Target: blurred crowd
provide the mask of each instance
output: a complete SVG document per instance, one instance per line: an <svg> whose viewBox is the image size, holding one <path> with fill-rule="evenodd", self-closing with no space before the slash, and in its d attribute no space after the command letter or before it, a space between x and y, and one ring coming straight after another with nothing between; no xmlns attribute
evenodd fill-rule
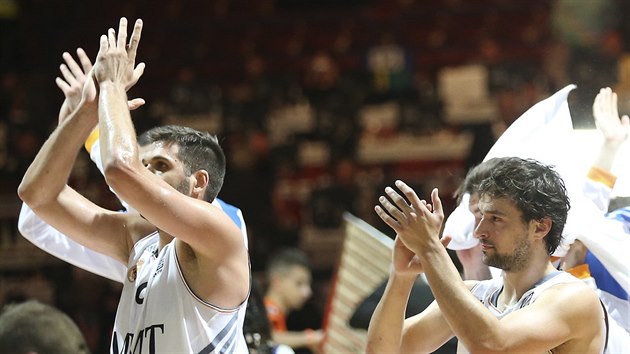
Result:
<svg viewBox="0 0 630 354"><path fill-rule="evenodd" d="M102 4L72 0L49 2L0 0L0 202L7 206L2 215L0 256L13 236L17 214L15 190L25 170L56 123L57 109L63 98L54 85L62 53L82 46L93 57L99 44L91 41L104 26L120 16L143 19L147 25L138 59L147 63L147 72L129 96L146 98L146 106L132 113L138 131L163 123L175 123L218 132L228 159L228 172L221 198L241 208L247 221L253 271L263 271L268 255L284 246L300 246L304 227L330 231L342 225L342 213L347 210L384 230L371 209L382 186L407 173L410 184L434 186L437 179L446 192L454 190L469 167L481 161L499 133L530 106L570 82L579 85L571 105L575 127L591 125L590 107L599 87L612 86L621 95L620 106L630 106L622 97L630 93L630 36L629 5L619 0L450 0L446 1L406 0L301 1L297 0L214 0L166 1L159 3L139 1ZM420 161L421 173L408 165L391 162L369 163L359 158L358 147L404 136L443 136L452 140L462 131L474 135L469 152L442 170L434 161ZM481 66L487 76L487 91L497 108L491 116L471 121L445 120L445 103L440 86L442 69L469 65ZM80 191L105 207L116 207L116 201L84 153L70 181ZM71 314L81 314L84 328L101 328L113 311L100 315L89 305L67 299L67 292L58 290L50 297ZM321 310L332 263L313 272ZM63 280L68 289L91 282L74 280L68 272L34 269L37 274ZM116 285L98 285L105 299L116 299ZM384 124L370 124L369 113L385 112ZM0 269L5 278L21 270ZM90 344L97 348L100 336L95 333ZM167 41L173 50L166 51L161 44ZM74 270L75 277L90 277ZM57 13L67 17L58 22Z"/></svg>

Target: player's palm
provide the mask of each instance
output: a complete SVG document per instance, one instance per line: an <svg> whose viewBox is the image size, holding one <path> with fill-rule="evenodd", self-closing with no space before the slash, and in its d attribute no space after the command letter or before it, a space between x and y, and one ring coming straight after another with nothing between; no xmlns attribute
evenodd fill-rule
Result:
<svg viewBox="0 0 630 354"><path fill-rule="evenodd" d="M618 108L618 99L616 94L609 88L602 88L596 97L593 106L593 115L595 119L596 125L608 142L615 142L619 143L624 141L628 135L628 127L630 124L628 116L619 117Z"/></svg>
<svg viewBox="0 0 630 354"><path fill-rule="evenodd" d="M142 21L138 20L135 25L130 42L127 45L127 19L121 18L117 35L114 29L110 29L107 35L101 36L99 52L97 56L95 70L95 78L99 84L108 81L118 84L123 84L126 91L137 82L144 70L143 62L135 66L135 58L142 28Z"/></svg>

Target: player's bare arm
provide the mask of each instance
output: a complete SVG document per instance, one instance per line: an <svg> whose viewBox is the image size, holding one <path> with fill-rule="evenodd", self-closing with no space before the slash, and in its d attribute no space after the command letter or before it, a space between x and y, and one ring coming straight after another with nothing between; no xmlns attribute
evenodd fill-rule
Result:
<svg viewBox="0 0 630 354"><path fill-rule="evenodd" d="M99 53L95 65L95 76L100 89L99 104L99 127L101 134L101 150L106 180L119 197L127 202L160 230L160 235L169 235L176 238L177 251L188 283L197 295L219 305L232 307L238 305L247 297L249 273L246 251L240 231L222 211L201 199L209 180L209 173L203 170L197 171L187 177L183 170L183 163L177 160L177 145L150 146L151 156L143 153L141 158L134 127L128 109L125 88L133 77L134 62L142 28L142 21L136 21L131 38L127 45L127 22L123 17L119 25L118 34L112 29L101 37ZM177 181L185 177L186 195L167 182L171 176ZM244 286L215 286L221 284L237 283Z"/></svg>
<svg viewBox="0 0 630 354"><path fill-rule="evenodd" d="M423 272L422 264L419 259L403 242L398 235L395 240L392 255L392 269L383 295L377 306L369 324L368 331L367 353L380 353L433 352L452 337L453 333L442 315L435 301L421 313L405 320L405 311L412 287L418 275ZM443 245L448 244L449 239L445 239L441 241ZM376 207L377 213L381 207Z"/></svg>
<svg viewBox="0 0 630 354"><path fill-rule="evenodd" d="M596 295L585 285L579 282L559 285L548 290L530 306L521 309L501 319L496 318L470 293L469 288L461 279L449 256L438 240L439 226L442 213L441 204L437 190L432 191L432 204L421 201L410 187L401 182L396 182L397 186L405 196L409 203L390 187L387 191L392 203L385 199L379 200L384 207L377 210L385 222L394 229L401 238L419 258L442 314L461 343L471 352L503 353L508 352L542 352L553 349L558 350L566 348L588 348L590 352L597 352L601 347L601 327L603 314ZM550 223L544 221L532 221L532 228L542 237L547 234ZM538 263L542 265L552 267L548 261ZM572 303L571 308L566 307L566 303ZM522 295L514 294L518 298Z"/></svg>
<svg viewBox="0 0 630 354"><path fill-rule="evenodd" d="M126 263L130 247L130 239L135 228L126 227L131 223L127 216L119 216L96 205L79 194L66 184L76 157L80 150L86 137L95 124L93 112L95 103L85 98L78 109L56 129L47 140L28 169L18 189L19 196L26 203L45 221L81 244Z"/></svg>
<svg viewBox="0 0 630 354"><path fill-rule="evenodd" d="M602 326L604 315L598 297L587 285L580 283L569 283L554 286L548 289L532 304L510 314L498 321L492 336L485 336L477 332L471 333L488 342L487 346L497 348L494 352L542 352L553 349L557 353L573 353L577 352L596 353L601 349L604 340ZM470 340L468 346L474 347L474 341Z"/></svg>

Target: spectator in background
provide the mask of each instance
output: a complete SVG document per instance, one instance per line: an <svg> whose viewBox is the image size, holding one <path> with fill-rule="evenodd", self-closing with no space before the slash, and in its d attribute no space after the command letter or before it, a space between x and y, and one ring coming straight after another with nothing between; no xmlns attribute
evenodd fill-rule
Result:
<svg viewBox="0 0 630 354"><path fill-rule="evenodd" d="M366 54L367 67L372 79L372 87L373 99L376 101L385 101L389 99L401 98L410 91L412 87L411 72L411 61L405 48L398 42L394 34L390 32L386 32L381 35L378 43L371 47Z"/></svg>
<svg viewBox="0 0 630 354"><path fill-rule="evenodd" d="M173 106L173 111L182 115L209 114L212 108L208 105L212 102L211 95L211 88L199 79L199 75L195 69L191 67L183 67L178 72L175 78L175 81L170 91L170 101Z"/></svg>
<svg viewBox="0 0 630 354"><path fill-rule="evenodd" d="M313 189L308 205L310 209L312 222L317 228L338 228L342 226L343 220L343 213L348 212L354 215L359 215L360 193L357 179L358 167L355 161L350 157L340 157L332 162L329 166L332 171L330 178L326 179L318 186Z"/></svg>
<svg viewBox="0 0 630 354"><path fill-rule="evenodd" d="M19 38L18 34L20 30L19 23L20 3L16 0L2 0L0 3L0 68L4 69L9 68L14 68L18 66L20 62L20 51L16 49Z"/></svg>
<svg viewBox="0 0 630 354"><path fill-rule="evenodd" d="M337 154L343 152L354 151L355 147L356 122L354 118L360 103L356 96L355 82L341 71L339 60L329 52L321 49L311 56L306 67L302 84L303 92L314 112L316 123L314 137L327 141L332 153Z"/></svg>
<svg viewBox="0 0 630 354"><path fill-rule="evenodd" d="M244 58L239 75L232 80L227 86L224 93L223 102L223 127L226 132L230 133L262 129L264 126L264 119L268 113L272 95L281 87L280 83L274 82L269 76L268 69L268 65L264 58L256 53L251 53Z"/></svg>
<svg viewBox="0 0 630 354"><path fill-rule="evenodd" d="M306 256L301 250L294 248L288 248L272 256L268 264L266 273L268 285L264 301L268 316L272 326L273 338L276 343L283 344L295 349L307 348L314 353L318 353L325 334L320 330L307 329L303 331L288 331L286 320L290 312L301 309L312 294L311 283L311 272L310 265Z"/></svg>
<svg viewBox="0 0 630 354"><path fill-rule="evenodd" d="M68 315L53 307L34 300L30 300L19 304L7 304L0 315L0 352L15 354L66 354L71 353L75 354L90 353L82 333L77 326Z"/></svg>

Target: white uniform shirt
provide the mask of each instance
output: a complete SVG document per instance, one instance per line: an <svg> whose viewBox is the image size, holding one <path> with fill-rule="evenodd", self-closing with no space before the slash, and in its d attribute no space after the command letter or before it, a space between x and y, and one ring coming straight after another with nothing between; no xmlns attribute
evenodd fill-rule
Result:
<svg viewBox="0 0 630 354"><path fill-rule="evenodd" d="M197 297L186 284L181 272L175 250L175 242L171 241L158 253L159 234L155 233L136 243L131 253L128 276L125 281L115 320L114 333L111 344L111 353L248 353L242 330L246 307L246 300L236 309L223 309L208 303Z"/></svg>
<svg viewBox="0 0 630 354"><path fill-rule="evenodd" d="M558 271L547 275L536 284L529 290L525 292L519 300L515 303L502 310L496 307L497 300L503 288L503 278L494 278L489 280L481 281L474 285L471 291L474 296L481 301L484 306L489 309L495 317L500 319L513 312L531 304L547 289L555 285L574 282L582 282L581 280L568 273ZM602 320L602 330L608 331L608 324ZM466 352L462 350L461 343L457 353ZM605 353L603 347L600 353Z"/></svg>

